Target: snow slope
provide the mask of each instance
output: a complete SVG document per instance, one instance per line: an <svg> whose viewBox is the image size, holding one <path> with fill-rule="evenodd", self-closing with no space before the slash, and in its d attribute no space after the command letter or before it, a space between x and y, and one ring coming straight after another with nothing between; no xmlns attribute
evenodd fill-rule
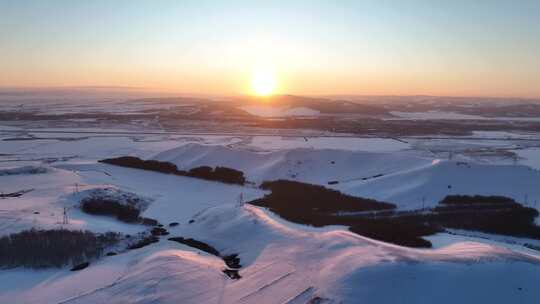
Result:
<svg viewBox="0 0 540 304"><path fill-rule="evenodd" d="M337 180L342 181L359 179L379 174L386 174L432 164L432 160L419 157L405 153L399 154L321 149L305 149L305 148L282 150L270 152L260 152L221 146L213 146L193 144L188 144L159 153L152 158L175 163L180 169L188 169L202 165L217 166L225 166L241 170L246 174L249 180L259 183L265 180L273 180L282 178L298 180L311 183L326 184L330 181Z"/></svg>
<svg viewBox="0 0 540 304"><path fill-rule="evenodd" d="M349 151L380 152L397 152L402 150L406 150L411 148L409 144L390 138L364 138L324 137L290 137L268 136L257 136L251 138L249 142L241 142L232 146L251 150L262 151L277 151L303 148L308 149L321 150L323 149Z"/></svg>
<svg viewBox="0 0 540 304"><path fill-rule="evenodd" d="M526 205L540 209L540 204L534 204L540 201L540 172L524 166L506 165L489 165L448 161L443 161L431 166L405 172L398 173L367 181L355 181L338 185L338 189L350 194L393 202L403 209L413 209L434 206L443 198L448 195L458 194L479 195L500 195L510 197Z"/></svg>

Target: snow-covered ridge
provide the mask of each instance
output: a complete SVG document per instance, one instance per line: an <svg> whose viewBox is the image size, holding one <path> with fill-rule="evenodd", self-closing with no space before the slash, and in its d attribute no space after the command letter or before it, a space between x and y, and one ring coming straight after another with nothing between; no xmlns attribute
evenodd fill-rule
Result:
<svg viewBox="0 0 540 304"><path fill-rule="evenodd" d="M31 174L40 174L47 173L49 169L45 167L41 166L24 166L20 167L10 168L4 169L0 169L0 176L18 175Z"/></svg>

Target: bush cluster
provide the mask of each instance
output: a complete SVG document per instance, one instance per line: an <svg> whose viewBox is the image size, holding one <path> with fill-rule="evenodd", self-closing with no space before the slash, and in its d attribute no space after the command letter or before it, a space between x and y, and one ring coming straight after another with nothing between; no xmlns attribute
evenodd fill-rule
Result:
<svg viewBox="0 0 540 304"><path fill-rule="evenodd" d="M125 204L120 203L112 199L101 198L95 197L90 197L82 200L81 203L81 208L84 212L95 215L110 215L115 216L119 220L130 223L140 222L140 210L133 206Z"/></svg>

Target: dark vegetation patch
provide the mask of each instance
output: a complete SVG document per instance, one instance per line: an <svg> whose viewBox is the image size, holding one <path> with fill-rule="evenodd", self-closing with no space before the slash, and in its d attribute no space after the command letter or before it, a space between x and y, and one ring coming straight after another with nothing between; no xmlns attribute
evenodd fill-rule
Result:
<svg viewBox="0 0 540 304"><path fill-rule="evenodd" d="M216 256L220 256L220 254L218 250L211 246L205 243L191 238L176 237L172 237L168 239L171 241L174 241L200 250Z"/></svg>
<svg viewBox="0 0 540 304"><path fill-rule="evenodd" d="M7 193L0 193L0 198L15 198L20 197L25 194L34 190L35 189L27 189L25 190L21 190L13 192Z"/></svg>
<svg viewBox="0 0 540 304"><path fill-rule="evenodd" d="M395 211L395 205L374 200L348 196L337 191L318 186L292 181L280 181L264 182L261 188L273 191L264 197L250 202L252 204L268 208L282 217L293 222L310 225L317 227L332 225L342 225L349 226L349 230L355 233L375 239L404 246L415 247L432 247L431 243L421 237L441 232L448 228L469 230L520 237L540 239L540 227L535 224L534 219L539 215L536 209L525 207L510 198L499 196L446 196L435 208L426 210L400 211Z"/></svg>
<svg viewBox="0 0 540 304"><path fill-rule="evenodd" d="M161 224L157 220L140 216L141 211L134 202L124 201L118 198L111 196L107 197L91 196L81 200L80 205L82 211L89 214L96 215L101 215L112 216L123 222L130 223L137 223L149 226L157 226Z"/></svg>
<svg viewBox="0 0 540 304"><path fill-rule="evenodd" d="M476 195L472 196L466 195L449 195L439 202L440 205L455 206L462 206L466 205L471 206L494 205L509 206L514 206L519 205L516 201L508 197L500 196L486 196Z"/></svg>
<svg viewBox="0 0 540 304"><path fill-rule="evenodd" d="M96 215L108 215L116 217L118 220L129 223L134 223L141 222L140 214L140 210L133 206L121 203L114 199L89 197L82 200L81 203L81 209L86 213Z"/></svg>
<svg viewBox="0 0 540 304"><path fill-rule="evenodd" d="M440 202L438 206L433 209L431 213L427 215L425 220L431 223L438 224L447 228L470 230L512 236L540 239L540 227L535 224L535 219L539 214L537 210L533 208L525 207L510 198L497 196L448 196Z"/></svg>
<svg viewBox="0 0 540 304"><path fill-rule="evenodd" d="M357 234L365 236L374 239L403 246L411 247L428 248L432 247L431 242L422 238L422 236L427 236L443 231L436 226L423 224L416 221L404 221L388 219L355 218L354 225L349 228L349 230Z"/></svg>
<svg viewBox="0 0 540 304"><path fill-rule="evenodd" d="M156 226L160 223L156 220L151 218L144 217L142 217L140 218L141 222L140 223L144 225L151 226Z"/></svg>
<svg viewBox="0 0 540 304"><path fill-rule="evenodd" d="M75 231L59 229L51 230L36 230L32 229L9 235L0 238L0 267L19 267L19 266L36 268L55 267L60 267L70 264L79 264L90 260L99 258L102 254L105 248L118 242L120 238L119 234L110 232L103 234L97 234L87 231Z"/></svg>
<svg viewBox="0 0 540 304"><path fill-rule="evenodd" d="M238 256L238 254L233 254L229 255L221 256L227 266L230 268L234 269L238 269L242 267L240 263L240 259Z"/></svg>
<svg viewBox="0 0 540 304"><path fill-rule="evenodd" d="M129 250L138 249L145 247L154 243L155 243L159 242L159 238L156 236L151 235L149 236L143 237L143 238L128 246L128 248Z"/></svg>
<svg viewBox="0 0 540 304"><path fill-rule="evenodd" d="M171 222L169 225L169 227L174 227L179 225L179 223L177 222Z"/></svg>
<svg viewBox="0 0 540 304"><path fill-rule="evenodd" d="M207 180L223 182L224 183L245 185L246 181L243 172L235 169L224 167L220 167L212 168L208 166L203 166L194 168L187 171L178 169L176 165L172 163L154 160L143 160L137 157L127 156L105 159L98 161L100 162L120 166L140 169L164 173L203 179Z"/></svg>
<svg viewBox="0 0 540 304"><path fill-rule="evenodd" d="M223 269L222 272L227 275L230 279L237 280L241 278L240 273L239 275L239 270L235 269Z"/></svg>
<svg viewBox="0 0 540 304"><path fill-rule="evenodd" d="M69 270L71 271L77 271L87 268L89 266L89 262L86 262L76 265Z"/></svg>
<svg viewBox="0 0 540 304"><path fill-rule="evenodd" d="M215 181L219 181L225 183L245 185L246 180L243 172L238 170L226 167L222 167L218 166L213 169L207 166L200 166L192 169L188 171L187 176L199 178L209 180Z"/></svg>
<svg viewBox="0 0 540 304"><path fill-rule="evenodd" d="M261 184L261 188L267 190L271 190L271 193L266 195L262 198L249 202L252 204L265 207L285 218L294 221L300 221L311 225L318 226L318 217L322 215L327 215L340 212L359 212L364 211L387 210L395 209L395 205L389 203L347 195L335 190L329 189L322 186L286 180L276 180L278 181L265 182Z"/></svg>
<svg viewBox="0 0 540 304"><path fill-rule="evenodd" d="M153 229L152 227L151 234L154 236L164 236L169 235L169 233L165 228L159 227L154 227Z"/></svg>

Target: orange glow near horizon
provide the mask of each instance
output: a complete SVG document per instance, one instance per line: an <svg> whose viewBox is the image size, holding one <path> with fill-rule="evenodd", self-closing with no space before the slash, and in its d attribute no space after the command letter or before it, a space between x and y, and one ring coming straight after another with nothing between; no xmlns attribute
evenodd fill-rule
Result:
<svg viewBox="0 0 540 304"><path fill-rule="evenodd" d="M412 95L540 98L540 37L538 33L540 16L540 1L526 1L528 5L517 5L509 1L430 1L412 0L407 5L397 1L391 5L383 1L311 1L123 1L51 1L46 5L39 1L0 1L0 20L8 26L0 27L0 88L19 87L134 87L177 94L273 96L283 94L306 95ZM103 14L103 20L89 17Z"/></svg>

